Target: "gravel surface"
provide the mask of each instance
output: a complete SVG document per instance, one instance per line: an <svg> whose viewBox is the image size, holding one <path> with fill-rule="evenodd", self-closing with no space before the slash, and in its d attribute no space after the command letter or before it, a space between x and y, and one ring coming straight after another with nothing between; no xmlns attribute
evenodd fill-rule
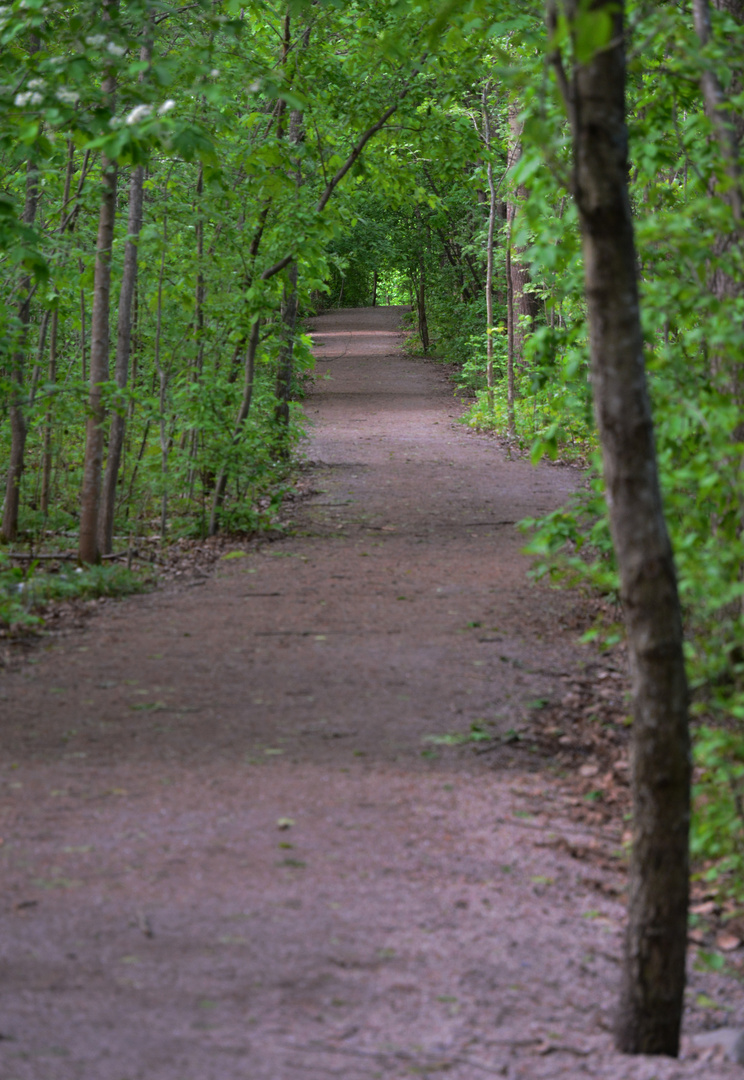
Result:
<svg viewBox="0 0 744 1080"><path fill-rule="evenodd" d="M304 498L295 502L289 534L269 543L235 544L211 574L169 582L148 596L103 605L80 629L50 641L0 682L1 919L0 1076L4 1080L394 1080L405 1077L587 1077L622 1080L744 1076L704 1030L744 1027L744 993L736 974L707 971L703 954L692 950L684 1054L680 1060L621 1057L613 1052L611 1035L624 913L623 815L578 815L565 760L529 735L536 702L581 703L599 661L571 629L582 621L581 599L530 584L514 522L559 506L579 480L575 470L510 461L497 440L474 435L455 423L460 410L442 366L401 353L400 308L328 312L310 323L318 358L317 377L305 404L310 425ZM474 726L490 739L451 746Z"/></svg>

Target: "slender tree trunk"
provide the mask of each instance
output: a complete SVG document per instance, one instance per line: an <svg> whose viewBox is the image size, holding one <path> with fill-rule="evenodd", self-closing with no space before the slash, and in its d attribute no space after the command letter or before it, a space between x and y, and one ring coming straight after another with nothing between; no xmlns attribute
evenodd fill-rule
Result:
<svg viewBox="0 0 744 1080"><path fill-rule="evenodd" d="M509 267L512 301L512 330L514 345L514 358L518 367L524 360L525 322L530 328L538 315L539 303L537 298L529 289L531 282L529 269L520 260L521 248L509 251ZM509 168L513 167L521 156L521 144L522 130L518 117L519 112L516 104L512 103L509 107L508 116L511 135L507 163ZM508 242L511 248L515 221L520 203L527 198L527 188L523 185L519 185L513 197L507 201L507 234Z"/></svg>
<svg viewBox="0 0 744 1080"><path fill-rule="evenodd" d="M17 343L12 355L10 406L11 445L0 539L10 543L17 537L20 497L20 485L23 471L27 426L23 408L25 404L23 390L25 357L30 319L31 279L26 274L21 280L19 288L20 299L17 312L20 325ZM26 171L26 185L23 223L31 228L35 221L38 202L38 170L35 164L29 160Z"/></svg>
<svg viewBox="0 0 744 1080"><path fill-rule="evenodd" d="M79 558L82 563L94 563L100 560L98 537L105 412L101 387L109 379L109 313L111 282L111 261L116 212L117 164L102 156L101 168L102 184L94 276L94 288L91 324L90 377L80 518ZM104 81L102 88L112 110L116 85L114 74L109 73ZM104 0L105 18L117 0Z"/></svg>
<svg viewBox="0 0 744 1080"><path fill-rule="evenodd" d="M145 169L141 164L133 167L130 178L128 204L128 228L119 298L114 378L119 391L124 391L127 386L132 343L132 320L133 302L137 286L139 237L142 225ZM98 528L98 541L101 554L110 554L112 550L116 494L126 426L126 411L120 402L120 407L114 411L111 417L107 458ZM140 48L140 61L148 63L151 57L151 45L147 43ZM145 71L139 74L139 83L145 82Z"/></svg>
<svg viewBox="0 0 744 1080"><path fill-rule="evenodd" d="M552 56L572 121L574 154L574 191L582 230L594 400L602 448L610 523L620 574L633 684L633 838L629 886L629 916L616 1040L619 1051L677 1056L684 995L687 927L690 759L687 696L680 611L673 558L663 514L645 373L636 271L637 264L628 187L623 4L615 0L596 0L592 11L605 10L612 21L610 41L587 62L574 64L569 83L558 54ZM580 10L580 0L564 0L562 6L572 28ZM558 5L548 10L553 27Z"/></svg>
<svg viewBox="0 0 744 1080"><path fill-rule="evenodd" d="M43 432L42 453L42 478L40 500L40 508L44 518L48 517L51 485L53 458L52 452L53 416L51 405L47 405ZM56 381L58 341L58 330L59 314L56 308L52 314L50 334L50 347L47 378L51 387Z"/></svg>
<svg viewBox="0 0 744 1080"><path fill-rule="evenodd" d="M132 309L138 270L138 243L142 223L143 203L144 166L135 166L132 171L129 189L128 231L119 298L116 353L114 375L117 387L121 391L125 390L128 378L132 336ZM101 554L110 554L112 550L116 494L126 423L126 413L122 403L111 415L107 458L99 520L99 546Z"/></svg>
<svg viewBox="0 0 744 1080"><path fill-rule="evenodd" d="M510 439L516 439L515 406L515 341L513 279L511 272L511 227L509 226L507 233L507 241L505 251L505 261L507 304L507 387L508 435Z"/></svg>
<svg viewBox="0 0 744 1080"><path fill-rule="evenodd" d="M246 353L244 391L231 442L231 449L236 445L249 414L252 402L255 376L255 360L259 340L260 326L260 319L256 318L253 323ZM219 520L227 484L228 469L226 461L222 467L215 486L208 530L210 536L215 535L219 527Z"/></svg>
<svg viewBox="0 0 744 1080"><path fill-rule="evenodd" d="M196 344L195 359L195 370L196 378L200 378L203 362L204 303L206 290L203 268L204 256L204 222L202 205L203 187L203 166L200 162L198 172L196 190L196 200L197 204L196 223L197 272L195 294L195 340Z"/></svg>
<svg viewBox="0 0 744 1080"><path fill-rule="evenodd" d="M285 432L288 427L290 414L289 403L291 399L293 372L293 356L298 304L297 284L298 278L298 265L294 261L290 266L287 277L287 284L285 288L281 313L283 338L278 359L277 371L275 420Z"/></svg>
<svg viewBox="0 0 744 1080"><path fill-rule="evenodd" d="M92 152L88 151L84 155L73 206L69 210L70 194L74 170L75 146L73 139L69 139L63 201L59 231L61 236L74 231L81 203L81 196L88 174ZM53 408L51 400L46 410L43 434L42 455L42 476L40 506L44 517L48 517L53 468ZM59 332L59 310L56 306L52 314L50 333L50 349L48 367L48 382L51 387L55 384L57 375L58 342ZM84 354L85 342L84 333L85 314L84 303L84 294L81 289L82 311L82 322L81 326L83 353L83 368L85 368Z"/></svg>
<svg viewBox="0 0 744 1080"><path fill-rule="evenodd" d="M426 308L426 277L424 257L422 254L419 261L419 270L416 297L417 303L417 314L419 335L422 343L422 349L424 354L428 353L430 346Z"/></svg>
<svg viewBox="0 0 744 1080"><path fill-rule="evenodd" d="M168 216L167 197L168 187L172 170L172 165L166 177L163 210L162 249L158 280L154 350L155 372L158 380L159 422L159 429L161 453L161 479L163 484L161 499L161 529L160 538L161 548L165 544L167 528L169 448L170 448L165 415L166 399L169 376L169 371L161 360L161 347L163 308L163 288L168 240Z"/></svg>
<svg viewBox="0 0 744 1080"><path fill-rule="evenodd" d="M91 331L90 366L90 382L80 520L79 557L82 563L92 563L100 561L98 531L103 453L105 413L102 395L102 385L109 379L109 315L111 272L111 256L115 223L117 171L116 164L104 158L102 162L102 194L97 241Z"/></svg>
<svg viewBox="0 0 744 1080"><path fill-rule="evenodd" d="M489 111L489 99L490 85L486 84L483 91L483 108L484 140L488 156L487 173L489 192L489 212L486 249L486 320L487 342L487 361L486 372L488 410L493 413L494 405L493 336L494 332L493 315L493 280L494 258L494 238L496 215L496 192L493 173L493 163L491 157L491 125Z"/></svg>
<svg viewBox="0 0 744 1080"><path fill-rule="evenodd" d="M288 272L282 307L283 339L277 367L275 419L284 434L288 430L290 412L289 403L291 399L294 368L294 345L298 304L298 263L293 261ZM303 114L296 110L292 110L290 115L289 134L289 144L296 147L304 140ZM303 184L299 159L296 165L295 178L297 194Z"/></svg>

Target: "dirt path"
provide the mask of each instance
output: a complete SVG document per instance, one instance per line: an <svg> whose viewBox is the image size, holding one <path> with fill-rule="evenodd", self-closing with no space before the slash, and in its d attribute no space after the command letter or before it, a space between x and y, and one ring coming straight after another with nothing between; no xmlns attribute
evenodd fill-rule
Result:
<svg viewBox="0 0 744 1080"><path fill-rule="evenodd" d="M507 461L495 441L472 436L452 422L458 410L441 368L400 354L395 308L328 314L314 321L319 377L307 403L314 494L297 508L294 535L223 560L217 574L104 608L88 625L0 683L2 832L0 1074L3 1080L364 1080L425 1076L586 1077L641 1080L742 1075L740 1068L688 1055L682 1062L621 1059L610 1050L622 916L622 875L601 853L620 842L620 827L593 831L569 821L555 768L512 739L535 699L555 699L589 655L574 644L571 599L528 584L513 522L560 504L576 480L572 471ZM726 1022L744 1027L744 995L737 981L691 968L689 1030ZM487 754L439 747L426 737L468 730L473 722L503 736Z"/></svg>

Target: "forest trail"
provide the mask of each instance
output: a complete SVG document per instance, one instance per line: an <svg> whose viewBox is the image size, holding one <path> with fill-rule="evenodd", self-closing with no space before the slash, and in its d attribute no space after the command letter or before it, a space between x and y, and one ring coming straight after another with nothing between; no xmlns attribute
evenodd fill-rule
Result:
<svg viewBox="0 0 744 1080"><path fill-rule="evenodd" d="M317 379L306 401L313 493L297 505L291 536L237 550L214 574L112 605L0 683L2 817L0 1076L5 1080L364 1080L445 1075L453 1079L566 1077L642 1080L742 1075L739 1067L688 1057L678 1062L620 1058L610 1050L623 913L621 872L601 858L570 857L619 844L618 829L593 830L569 819L560 783L540 756L510 741L536 699L560 699L564 682L589 658L570 631L573 599L529 583L514 522L560 505L577 479L572 470L507 461L496 440L471 435L453 422L459 410L442 367L401 353L398 309L329 312L311 322L318 358ZM744 1027L744 993L734 979L691 969L691 1028L723 1020ZM487 753L439 746L427 737L468 731L473 723L504 737Z"/></svg>

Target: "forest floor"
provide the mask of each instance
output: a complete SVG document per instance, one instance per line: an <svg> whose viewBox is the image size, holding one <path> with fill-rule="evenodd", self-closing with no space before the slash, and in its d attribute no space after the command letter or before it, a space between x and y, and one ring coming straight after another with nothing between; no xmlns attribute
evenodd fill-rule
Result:
<svg viewBox="0 0 744 1080"><path fill-rule="evenodd" d="M706 970L703 951L691 950L684 1056L679 1060L619 1057L611 1039L624 914L624 677L621 661L577 643L591 613L582 597L530 583L514 522L559 506L580 480L576 470L509 459L499 440L472 434L455 422L460 410L444 366L403 355L398 308L331 312L312 321L319 368L305 405L310 427L303 497L291 504L292 528L276 539L232 544L210 574L184 574L147 595L99 605L82 627L50 635L1 678L0 1074L4 1080L395 1080L406 1077L587 1077L622 1080L741 1076L741 1068L693 1036L711 1027L744 1027L744 994L735 961L726 973ZM478 740L449 746L431 737L467 737L473 724Z"/></svg>

